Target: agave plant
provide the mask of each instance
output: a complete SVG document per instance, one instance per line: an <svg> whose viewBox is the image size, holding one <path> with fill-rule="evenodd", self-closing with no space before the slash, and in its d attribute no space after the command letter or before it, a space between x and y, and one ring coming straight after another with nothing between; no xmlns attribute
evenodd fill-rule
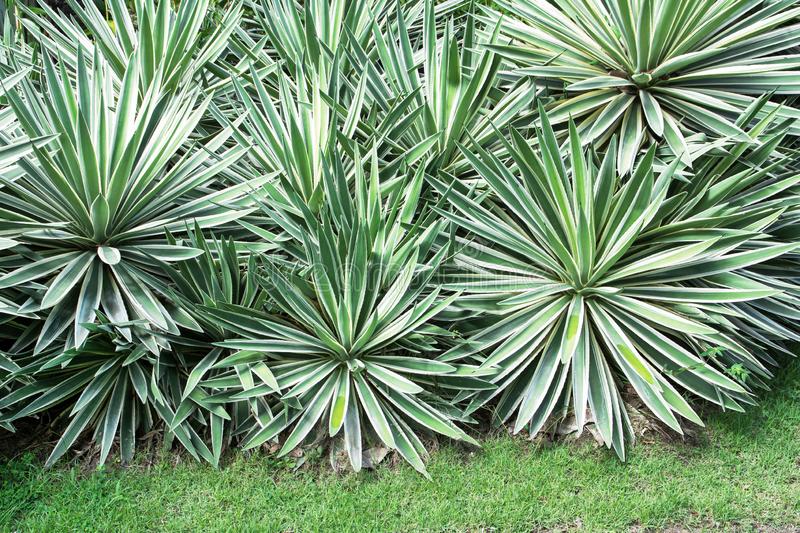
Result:
<svg viewBox="0 0 800 533"><path fill-rule="evenodd" d="M42 146L53 137L47 137L36 139L29 139L19 132L19 125L11 108L4 104L5 94L11 90L29 74L30 70L26 68L15 72L9 67L0 63L0 125L2 129L0 136L2 143L0 147L0 171L6 176L11 176L20 170L15 165L17 161L31 152L34 145Z"/></svg>
<svg viewBox="0 0 800 533"><path fill-rule="evenodd" d="M370 54L375 50L376 40L386 33L396 33L399 28L405 28L413 38L419 37L421 30L421 14L429 3L437 20L451 16L469 4L467 0L449 0L432 4L423 0L408 1L399 6L387 0L372 0L359 2L314 0L298 5L286 0L246 0L246 4L253 12L258 22L256 32L268 38L264 41L276 59L284 60L292 71L301 66L314 69L322 62L329 65L334 56L347 62L346 54L337 54L338 49L349 52L351 40L359 43L361 49ZM257 44L248 33L239 31L237 36L248 49L256 48Z"/></svg>
<svg viewBox="0 0 800 533"><path fill-rule="evenodd" d="M226 444L280 444L280 455L320 436L335 438L358 471L364 445L388 446L425 475L426 435L475 442L462 429L484 405L495 408L496 420L535 434L573 412L579 428L593 420L605 442L623 458L632 433L625 404L631 391L665 424L680 432L683 419L702 424L692 405L697 398L741 411L766 384L778 353L791 353L800 338L798 125L800 13L796 0L500 0L492 7L462 1L232 0L107 0L104 10L91 0L68 0L69 14L31 2L9 4L0 51L0 427L10 430L23 418L40 416L66 425L48 465L91 432L105 462L118 441L123 462L131 459L137 435L162 427L167 441L178 440L193 456L217 465Z"/></svg>
<svg viewBox="0 0 800 533"><path fill-rule="evenodd" d="M209 367L224 350L209 343L224 339L223 330L199 311L199 305L226 302L257 306L264 296L255 280L255 267L243 274L234 242L214 240L210 247L196 223L194 231L187 231L188 244L203 252L200 256L174 264L161 262L161 268L175 283L168 293L174 305L172 315L181 327L182 335L152 334L144 322L110 323L103 314L99 324L85 324L91 335L80 348L45 350L36 355L12 347L8 358L0 353L0 376L9 391L0 398L0 423L11 430L13 422L21 418L37 415L57 406L69 405L71 420L46 463L51 465L67 452L87 428L93 428L95 441L100 445L99 464L105 463L115 439L119 442L120 458L124 464L132 460L137 437L161 425L169 441L175 437L192 456L218 466L226 427L230 420L238 427L252 424L245 404L218 401L219 394L227 389L213 386L215 375L207 373ZM131 343L130 337L149 339L147 344ZM199 386L201 376L205 378L204 386Z"/></svg>
<svg viewBox="0 0 800 533"><path fill-rule="evenodd" d="M174 3L168 0L109 0L105 2L105 13L101 12L94 1L78 0L67 0L71 13L67 14L53 9L47 2L41 1L37 10L18 3L21 24L32 38L44 49L75 70L80 56L89 61L97 54L109 64L104 81L121 84L129 65L131 57L136 57L139 81L143 93L158 76L163 90L170 91L181 87L206 72L205 67L216 60L226 49L229 37L238 25L242 7L240 2L231 2L224 11L210 9L213 0L198 0Z"/></svg>
<svg viewBox="0 0 800 533"><path fill-rule="evenodd" d="M170 297L182 314L182 330L180 336L170 336L172 351L183 367L190 370L176 410L176 417L204 417L209 408L215 408L209 415L214 463L218 462L224 439L231 440L234 432L241 433L252 427L256 420L250 413L260 411L259 398L251 398L246 401L237 400L233 397L249 384L246 373L237 373L231 381L226 368L210 368L217 362L230 355L232 351L217 347L212 344L226 339L226 330L223 324L204 310L203 306L214 307L228 305L258 309L263 308L267 295L261 288L257 279L257 265L255 255L244 255L240 247L256 248L261 252L266 251L253 243L239 244L228 238L205 237L198 227L188 232L187 245L204 251L202 255L179 263L161 265L172 281L169 291Z"/></svg>
<svg viewBox="0 0 800 533"><path fill-rule="evenodd" d="M264 178L227 187L213 181L216 174L243 155L244 147L221 149L233 131L229 127L194 147L189 143L194 127L204 114L209 100L199 98L199 88L189 87L166 95L157 81L141 94L138 52L132 55L119 93L110 84L109 66L96 54L90 69L79 52L75 74L64 64L54 65L47 54L43 57L45 94L39 94L33 84L23 80L20 91L12 90L6 94L24 132L31 140L57 136L44 148L33 148L35 157L17 162L24 174L4 180L0 195L1 231L8 244L3 255L0 289L25 288L30 294L19 312L45 312L46 316L34 348L38 352L47 347L74 323L65 346L79 346L89 334L83 324L94 321L98 308L114 321L145 319L154 327L178 333L175 322L157 296L160 274L155 259L175 261L198 255L201 251L168 243L163 231L183 231L187 221L196 220L201 227L217 226L246 213L247 191L263 182Z"/></svg>
<svg viewBox="0 0 800 533"><path fill-rule="evenodd" d="M772 297L780 293L774 287L740 275L737 271L796 250L798 243L776 243L765 231L783 209L773 197L799 181L797 175L763 188L759 182L768 172L755 167L734 175L718 174L719 164L687 184L675 178L679 160L656 176L653 170L654 148L650 148L629 179L622 180L616 164L617 141L612 139L603 158L588 157L575 125L570 121L569 146L562 152L543 109L536 153L519 133L512 131L510 151L513 168L480 148L465 153L492 192L475 197L432 179L432 183L450 200L453 210L440 212L474 236L455 259L467 271L452 276L446 287L468 292L458 303L467 308L476 306L497 317L493 323L441 357L444 362L475 356L484 368L498 367L499 373L491 379L499 388L472 395L472 410L499 395L497 417L504 422L516 413L515 432L528 428L532 436L542 429L554 413L564 413L571 401L579 429L585 425L588 406L604 441L624 457L624 441L633 435L619 389L623 380L630 384L647 407L663 422L680 433L679 417L702 423L679 389L732 410L752 402L745 374L764 377L770 374L758 358L739 343L732 319L748 323L747 315L731 313L726 304Z"/></svg>
<svg viewBox="0 0 800 533"><path fill-rule="evenodd" d="M641 143L664 139L674 153L691 164L685 137L695 132L747 140L743 130L732 122L762 93L789 95L800 93L800 58L795 49L800 43L799 8L794 1L707 0L697 1L663 0L559 0L553 3L524 0L515 3L498 0L497 5L514 17L489 11L488 18L501 24L502 32L515 40L514 44L490 47L520 67L512 75L533 77L538 85L551 88L558 97L547 107L552 124L565 123L571 117L577 121L583 142L605 142L615 133L619 133L618 167L622 173L629 173ZM764 113L776 110L782 117L800 119L800 110L774 102L765 106ZM800 130L795 124L791 132L798 134Z"/></svg>
<svg viewBox="0 0 800 533"><path fill-rule="evenodd" d="M442 168L454 173L467 169L456 146L472 137L482 143L502 148L495 140L495 130L516 120L527 111L535 95L530 83L522 81L504 91L497 91L498 57L483 47L497 37L477 32L474 16L466 17L463 28L456 28L450 19L441 32L436 23L438 9L431 0L404 4L374 15L365 3L351 5L345 16L336 11L330 14L344 16L342 33L322 29L334 26L317 12L314 3L305 4L302 14L305 24L321 24L308 29L320 34L278 31L301 23L295 5L274 8L282 16L264 21L264 32L278 42L278 58L293 69L278 68L268 49L261 52L263 76L254 64L246 74L247 80L236 82L236 97L246 114L242 141L254 146L250 155L264 171L282 170L288 174L312 206L320 204L323 153L338 136L359 142L363 154L377 146L384 180L402 164L413 165L424 159L430 173ZM296 51L300 48L309 52L305 56Z"/></svg>
<svg viewBox="0 0 800 533"><path fill-rule="evenodd" d="M429 321L454 301L458 294L443 295L441 288L429 285L446 255L446 248L431 254L430 248L444 221L436 220L426 228L414 221L423 174L420 170L402 179L401 185L383 201L380 191L378 160L374 151L368 177L364 176L359 165L354 165L355 199L351 197L343 165L326 165L325 207L316 216L307 209L301 196L288 188L281 194L274 188L264 203L277 224L293 237L281 246L300 262L294 267L292 262L263 258L260 280L271 301L264 310L221 304L206 309L229 333L230 338L216 345L237 352L215 363L212 368L228 368L233 380L243 380L243 390L233 400L275 395L281 401L267 410L266 404L255 414L259 423L245 436L244 448L253 448L277 436L283 429L292 428L279 453L286 454L303 441L323 417L330 437L342 432L352 466L357 470L361 467L362 439L371 430L384 445L397 451L423 474L425 449L417 433L419 429L470 442L475 442L454 424L452 410L437 394L441 387L492 387L479 379L459 376L474 371L467 366L437 362L433 357L438 341L449 334Z"/></svg>
<svg viewBox="0 0 800 533"><path fill-rule="evenodd" d="M187 230L186 245L202 251L202 255L177 263L164 263L161 268L168 274L172 282L168 290L170 299L183 312L185 330L194 332L209 339L221 340L225 338L224 329L219 327L219 323L208 319L208 315L199 308L203 306L213 306L217 304L227 304L258 308L263 306L266 295L260 291L257 278L257 264L255 254L245 255L241 248L255 249L262 253L275 250L278 246L266 244L259 246L254 243L237 243L231 238L217 238L213 235L207 238L197 223L193 230ZM191 335L183 335L175 340L179 342L191 339ZM172 237L171 244L178 244Z"/></svg>
<svg viewBox="0 0 800 533"><path fill-rule="evenodd" d="M359 119L352 125L368 135L365 145L380 141L394 157L421 151L428 152L427 169L433 174L442 169L458 175L470 167L464 165L457 147L458 142L466 142L471 138L494 149L502 149L502 144L496 143L496 130L521 119L529 109L536 93L532 84L523 79L499 92L497 74L501 60L488 49L499 40L495 31L480 31L472 14L465 17L463 28L454 28L453 18L445 21L442 30L436 22L434 3L427 0L421 13L421 36L414 38L408 28L417 21L406 19L398 6L397 30L374 36L378 61L371 61L357 43L352 43L357 71L363 72L355 98L346 109L348 118ZM377 108L386 112L360 118L364 107L368 110Z"/></svg>
<svg viewBox="0 0 800 533"><path fill-rule="evenodd" d="M214 417L229 418L222 407L209 405L205 412L211 416L210 422L199 412L187 412L179 407L187 376L177 359L166 351L156 356L146 346L129 343L127 330L143 325L131 322L116 326L105 321L87 326L93 332L80 349L49 349L35 356L30 354L16 360L11 376L23 383L0 399L0 410L6 411L0 421L7 424L24 417L37 415L58 406L71 418L46 463L48 467L65 454L87 428L93 429L93 439L100 444L99 464L105 463L115 439L119 441L120 459L127 464L134 456L137 436L150 431L157 420L163 421L169 429L167 437L175 436L193 456L216 464L219 455L213 455L195 429L199 423L215 427Z"/></svg>
<svg viewBox="0 0 800 533"><path fill-rule="evenodd" d="M223 123L231 116L246 115L239 142L254 145L249 155L257 167L268 172L279 170L289 179L295 191L302 195L314 211L321 201L322 157L334 139L331 127L335 120L334 108L353 96L356 91L348 77L354 73L342 45L349 37L362 40L372 37L372 27L385 9L383 1L372 4L339 2L305 2L302 6L287 0L248 0L247 5L254 13L257 24L237 32L231 49L239 53L235 65L225 61L224 66L241 76L232 75L233 90L229 95L233 101L229 104L221 98L218 115ZM344 132L349 136L354 130L354 118L350 118Z"/></svg>

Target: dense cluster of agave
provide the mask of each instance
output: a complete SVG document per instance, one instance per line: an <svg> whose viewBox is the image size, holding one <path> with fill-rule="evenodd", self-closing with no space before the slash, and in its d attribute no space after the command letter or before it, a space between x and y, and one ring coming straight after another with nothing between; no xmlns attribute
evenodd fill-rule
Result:
<svg viewBox="0 0 800 533"><path fill-rule="evenodd" d="M104 462L117 444L122 461L133 458L137 438L155 428L197 457L217 465L225 448L278 443L281 455L322 434L341 440L354 469L360 469L364 445L383 443L425 474L426 439L436 435L476 443L464 430L490 417L536 436L572 414L580 431L589 422L622 459L633 434L627 408L629 389L662 422L680 433L683 420L703 424L694 409L699 400L737 411L753 404L777 366L775 357L800 341L800 287L797 283L800 205L797 143L800 121L800 8L794 0L571 0L498 2L349 0L107 1L70 0L67 12L6 1L0 63L0 423L7 432L29 417L48 417L63 433L48 462L59 460L82 436L94 435Z"/></svg>

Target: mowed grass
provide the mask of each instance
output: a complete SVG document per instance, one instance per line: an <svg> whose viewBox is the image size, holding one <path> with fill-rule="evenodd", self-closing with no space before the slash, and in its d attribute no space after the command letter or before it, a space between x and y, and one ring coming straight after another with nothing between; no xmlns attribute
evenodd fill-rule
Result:
<svg viewBox="0 0 800 533"><path fill-rule="evenodd" d="M379 467L376 471L344 475L332 474L321 457L314 466L293 471L286 463L262 454L233 456L222 470L184 461L176 465L170 454L153 466L115 467L88 474L76 467L45 470L29 455L1 465L0 529L24 531L137 530L195 531L199 530L330 531L460 531L494 528L505 532L552 528L612 531L653 527L793 530L800 527L800 363L789 364L759 407L743 415L732 413L711 414L697 443L643 444L634 448L627 463L620 463L612 453L585 445L538 447L526 441L506 436L491 437L474 453L448 446L436 450L429 464L430 482L405 465Z"/></svg>

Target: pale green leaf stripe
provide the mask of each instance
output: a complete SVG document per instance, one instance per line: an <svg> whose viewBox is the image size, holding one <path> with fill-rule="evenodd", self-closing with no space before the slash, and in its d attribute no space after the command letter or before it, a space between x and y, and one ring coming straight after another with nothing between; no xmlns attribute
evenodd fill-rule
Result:
<svg viewBox="0 0 800 533"><path fill-rule="evenodd" d="M11 287L35 280L47 275L65 266L81 254L80 252L69 252L41 259L27 265L19 268L0 277L0 289Z"/></svg>

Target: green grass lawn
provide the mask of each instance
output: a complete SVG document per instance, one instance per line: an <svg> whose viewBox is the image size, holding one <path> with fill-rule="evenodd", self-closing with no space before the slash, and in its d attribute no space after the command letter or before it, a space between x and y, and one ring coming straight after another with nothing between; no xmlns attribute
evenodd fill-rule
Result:
<svg viewBox="0 0 800 533"><path fill-rule="evenodd" d="M490 528L525 531L541 528L616 530L640 527L684 526L688 528L757 529L796 531L800 526L800 364L791 364L759 407L745 414L708 414L708 426L695 444L643 444L635 447L627 463L620 463L612 453L588 445L539 448L526 441L505 436L492 437L475 454L445 446L434 453L428 469L434 480L427 481L407 466L385 467L358 475L335 475L322 464L293 471L286 463L263 455L235 455L219 472L205 465L182 462L176 466L170 456L150 467L113 468L88 474L73 466L44 471L31 454L0 465L0 529L25 531L132 530L406 530L457 531Z"/></svg>

